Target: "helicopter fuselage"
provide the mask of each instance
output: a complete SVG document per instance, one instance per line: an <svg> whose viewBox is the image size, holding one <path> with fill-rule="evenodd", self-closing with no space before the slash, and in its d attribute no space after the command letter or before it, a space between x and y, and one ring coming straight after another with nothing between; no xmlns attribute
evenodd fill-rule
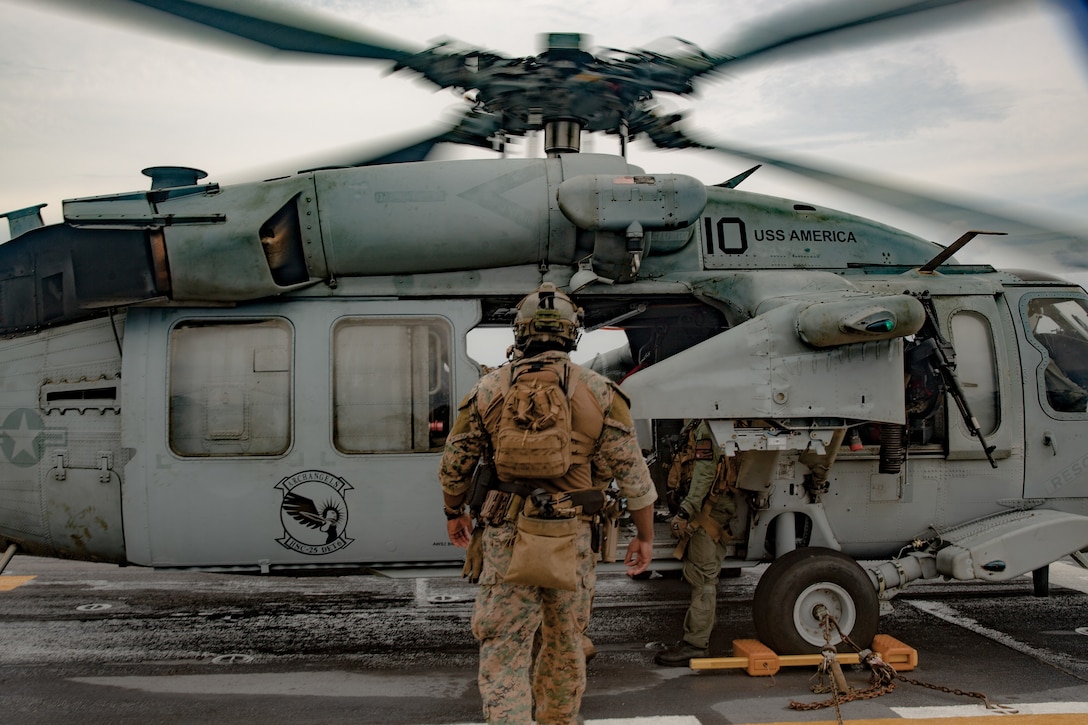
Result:
<svg viewBox="0 0 1088 725"><path fill-rule="evenodd" d="M632 394L646 449L662 461L684 418L709 418L724 450L743 461L732 560L752 565L806 544L840 550L856 558L893 557L913 541L934 541L972 521L1043 511L1064 514L1041 522L1052 541L1000 556L1001 572L969 571L974 578L999 578L1029 571L1088 546L1088 487L1082 443L1088 420L1075 363L1066 362L1062 391L1048 371L1062 345L1070 361L1088 341L1088 300L1081 288L1038 276L948 264L929 274L917 271L942 248L874 221L810 205L699 184L689 177L647 174L615 157L584 155L545 159L414 164L324 171L239 187L191 186L65 202L66 224L30 231L10 242L0 358L4 386L0 401L0 539L29 553L149 566L270 571L454 564L462 553L449 544L439 505L436 467L455 407L482 372L465 344L471 329L508 325L515 300L545 279L574 290L591 326L623 329L627 348L595 362ZM917 349L927 313L957 354L954 370L985 446ZM140 254L111 281L87 282L110 267L94 255L119 237ZM899 429L898 448L881 439L891 428ZM1020 530L997 519L991 528Z"/></svg>

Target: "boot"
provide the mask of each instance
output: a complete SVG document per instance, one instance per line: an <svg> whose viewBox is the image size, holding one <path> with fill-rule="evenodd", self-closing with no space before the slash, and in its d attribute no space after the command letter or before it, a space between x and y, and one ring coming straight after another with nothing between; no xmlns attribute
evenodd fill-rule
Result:
<svg viewBox="0 0 1088 725"><path fill-rule="evenodd" d="M660 651L654 657L654 662L659 665L663 666L680 667L688 667L692 658L699 658L706 657L708 650L704 648L699 648L685 641L681 641L676 645Z"/></svg>

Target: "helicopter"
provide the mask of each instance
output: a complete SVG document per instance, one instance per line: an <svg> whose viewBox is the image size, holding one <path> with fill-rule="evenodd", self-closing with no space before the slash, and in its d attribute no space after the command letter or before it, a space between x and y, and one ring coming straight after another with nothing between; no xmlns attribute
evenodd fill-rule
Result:
<svg viewBox="0 0 1088 725"><path fill-rule="evenodd" d="M587 330L619 329L625 344L592 360L632 397L640 438L659 484L684 420L707 419L720 448L740 465L728 568L768 564L752 606L758 637L777 651L815 651L825 643L818 610L832 611L843 634L865 647L876 633L882 603L917 579L1004 581L1033 572L1036 593L1045 593L1047 566L1067 556L1088 567L1088 481L1082 443L1088 430L1088 294L1055 275L958 263L955 256L1000 233L1031 258L1057 257L1084 266L1084 237L691 134L679 113L661 111L658 94L685 94L747 62L843 32L981 4L967 0L872 4L838 1L780 11L733 49L591 50L578 33L551 33L537 55L518 57L445 43L420 50L275 4L134 0L124 3L170 23L192 22L281 50L352 58L466 94L466 108L454 122L423 138L286 175L233 184L205 181L206 172L186 166L147 167L150 188L66 199L61 222L45 225L39 205L7 211L12 239L0 246L0 545L11 551L151 567L270 573L383 571L416 573L460 565L437 505L437 465L456 405L482 373L466 342L475 329L509 327L517 300L545 280L572 294L585 311ZM753 158L953 219L969 213L988 222L942 244L867 217L739 188L759 169L747 168L712 186L686 174L649 172L627 160L629 142ZM435 147L452 144L498 152L534 133L543 137L544 157L434 160ZM595 132L615 140L619 154L584 153L583 140Z"/></svg>

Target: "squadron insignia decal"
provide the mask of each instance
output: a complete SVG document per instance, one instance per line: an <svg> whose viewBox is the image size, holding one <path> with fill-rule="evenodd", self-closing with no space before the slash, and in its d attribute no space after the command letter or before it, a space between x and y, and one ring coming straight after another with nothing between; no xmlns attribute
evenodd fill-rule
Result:
<svg viewBox="0 0 1088 725"><path fill-rule="evenodd" d="M323 471L309 470L284 478L275 486L284 493L280 513L284 536L276 541L288 549L309 555L321 555L331 553L347 547L354 540L347 537L348 509L343 493L353 487L340 477Z"/></svg>

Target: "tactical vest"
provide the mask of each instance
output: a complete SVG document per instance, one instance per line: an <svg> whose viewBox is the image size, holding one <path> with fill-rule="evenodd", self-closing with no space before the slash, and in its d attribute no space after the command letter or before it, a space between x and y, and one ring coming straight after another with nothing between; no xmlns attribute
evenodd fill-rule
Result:
<svg viewBox="0 0 1088 725"><path fill-rule="evenodd" d="M611 404L602 409L601 402L586 383L582 375L591 373L565 360L553 360L541 365L530 380L536 380L542 385L548 384L548 380L566 379L566 385L561 388L569 409L569 449L570 465L564 473L555 477L540 478L525 476L516 480L534 489L540 488L552 493L558 493L593 488L591 459L595 452L596 443L604 428L604 412ZM517 384L508 377L503 385L503 395L495 397L481 414L483 423L497 452L502 425L503 413L507 407L508 399ZM530 359L513 363L513 368L534 362ZM512 374L504 369L497 373L505 377ZM515 368L514 376L521 377Z"/></svg>

